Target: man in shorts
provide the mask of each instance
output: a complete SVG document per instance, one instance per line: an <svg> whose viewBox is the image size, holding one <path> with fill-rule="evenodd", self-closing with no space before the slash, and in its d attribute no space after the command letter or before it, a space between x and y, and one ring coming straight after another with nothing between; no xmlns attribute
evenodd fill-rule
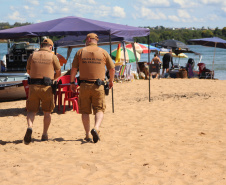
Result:
<svg viewBox="0 0 226 185"><path fill-rule="evenodd" d="M30 76L29 85L29 93L27 101L27 121L28 127L26 133L24 137L24 143L27 144L31 143L32 128L36 113L39 111L40 103L41 101L42 110L44 113L44 117L43 121L44 123L43 132L42 136L41 141L48 141L48 136L47 132L51 121L51 112L53 111L54 107L53 94L51 85L52 85L54 79L57 79L61 74L61 67L57 56L53 54L52 50L53 46L53 43L51 39L45 39L41 45L41 49L32 53L29 57L26 68L27 72Z"/></svg>
<svg viewBox="0 0 226 185"><path fill-rule="evenodd" d="M169 62L170 64L170 61L173 68L173 63L172 50L170 50L168 54L167 52L163 57L163 64L162 77L164 74L165 69L167 74L168 72L169 74Z"/></svg>
<svg viewBox="0 0 226 185"><path fill-rule="evenodd" d="M110 76L109 83L109 89L113 88L113 83L115 71L115 66L111 58L107 52L103 49L97 46L98 36L94 33L89 33L86 38L86 46L78 51L75 56L73 62L71 72L71 87L72 91L75 91L76 87L74 83L75 76L78 70L80 74L80 84L78 106L79 104L79 113L82 114L82 120L83 124L86 134L85 140L90 143L91 139L89 136L90 128L90 119L89 114L91 114L93 109L93 113L95 116L95 122L94 127L91 131L93 138L94 144L100 140L99 131L100 126L103 119L104 112L106 107L105 102L104 79L105 81L105 66L106 66ZM97 85L97 81L99 78L99 85Z"/></svg>

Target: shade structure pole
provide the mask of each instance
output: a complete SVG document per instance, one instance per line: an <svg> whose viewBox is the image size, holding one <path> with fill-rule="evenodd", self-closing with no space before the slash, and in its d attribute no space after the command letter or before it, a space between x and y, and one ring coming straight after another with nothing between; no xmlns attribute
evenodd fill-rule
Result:
<svg viewBox="0 0 226 185"><path fill-rule="evenodd" d="M215 42L214 54L212 66L211 79L213 79L213 75L214 65L215 55L217 42Z"/></svg>
<svg viewBox="0 0 226 185"><path fill-rule="evenodd" d="M41 36L39 36L39 42L41 48Z"/></svg>
<svg viewBox="0 0 226 185"><path fill-rule="evenodd" d="M54 47L54 52L55 56L57 53L57 49L58 48Z"/></svg>
<svg viewBox="0 0 226 185"><path fill-rule="evenodd" d="M151 68L150 61L150 47L149 34L148 36L148 61L149 67L148 71L149 75L149 103L151 100L151 90L150 77L151 79L150 72L150 66Z"/></svg>
<svg viewBox="0 0 226 185"><path fill-rule="evenodd" d="M136 51L135 46L133 41L132 45L134 54L136 61L136 63L138 74L139 77L140 69L138 63L138 59L136 53Z"/></svg>
<svg viewBox="0 0 226 185"><path fill-rule="evenodd" d="M127 62L126 59L126 51L125 42L123 41L121 41L123 50L124 60L124 62L125 66Z"/></svg>
<svg viewBox="0 0 226 185"><path fill-rule="evenodd" d="M111 43L112 45L111 40L111 35L109 32L109 41L110 51L110 55L112 59L112 50ZM113 87L112 88L112 113L114 113L114 100Z"/></svg>
<svg viewBox="0 0 226 185"><path fill-rule="evenodd" d="M127 60L126 55L126 46L124 41L121 41L123 50L124 60L125 66L128 64L127 63L126 58ZM126 66L125 68L126 72L127 70L127 67ZM128 61L129 63L129 58ZM126 74L127 74L128 73L126 73Z"/></svg>

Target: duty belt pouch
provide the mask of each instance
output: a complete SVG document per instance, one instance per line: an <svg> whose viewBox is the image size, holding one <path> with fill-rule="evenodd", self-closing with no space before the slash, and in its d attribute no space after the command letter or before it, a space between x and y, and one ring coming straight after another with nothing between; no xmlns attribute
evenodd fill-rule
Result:
<svg viewBox="0 0 226 185"><path fill-rule="evenodd" d="M43 84L47 86L51 86L52 84L52 80L48 77L43 77Z"/></svg>
<svg viewBox="0 0 226 185"><path fill-rule="evenodd" d="M103 81L99 79L98 78L95 82L96 85L99 86L103 85Z"/></svg>
<svg viewBox="0 0 226 185"><path fill-rule="evenodd" d="M109 82L108 82L104 85L105 95L109 95Z"/></svg>

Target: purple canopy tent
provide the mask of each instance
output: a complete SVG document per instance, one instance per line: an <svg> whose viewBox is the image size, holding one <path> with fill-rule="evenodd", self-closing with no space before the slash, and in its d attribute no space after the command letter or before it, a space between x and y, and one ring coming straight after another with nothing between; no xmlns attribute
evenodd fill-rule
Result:
<svg viewBox="0 0 226 185"><path fill-rule="evenodd" d="M0 39L12 39L26 37L30 37L51 36L74 35L78 36L79 35L85 35L91 32L94 32L98 34L109 35L114 35L118 37L124 37L129 38L147 36L150 34L149 29L145 28L141 28L124 25L106 22L88 19L79 17L70 16L66 17L48 21L19 27L3 30L0 31Z"/></svg>
<svg viewBox="0 0 226 185"><path fill-rule="evenodd" d="M211 37L213 38L205 38L195 39L191 39L188 41L195 43L193 44L205 46L214 47L214 54L212 66L212 72L214 69L214 63L216 48L221 48L226 49L226 40L224 40L220 38L216 37ZM212 79L212 75L211 73L211 77Z"/></svg>

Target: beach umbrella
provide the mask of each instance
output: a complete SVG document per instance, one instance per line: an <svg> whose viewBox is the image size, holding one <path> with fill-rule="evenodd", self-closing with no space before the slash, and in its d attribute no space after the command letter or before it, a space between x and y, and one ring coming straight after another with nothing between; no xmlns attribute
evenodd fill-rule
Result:
<svg viewBox="0 0 226 185"><path fill-rule="evenodd" d="M121 44L118 44L116 56L115 61L115 66L118 66L123 64L123 61L121 61Z"/></svg>
<svg viewBox="0 0 226 185"><path fill-rule="evenodd" d="M148 45L147 44L139 43L134 43L135 49L137 52L141 54L142 53L148 53ZM160 51L160 49L150 45L149 48L150 52ZM131 50L133 48L132 44L128 44L127 43L126 48L130 48Z"/></svg>
<svg viewBox="0 0 226 185"><path fill-rule="evenodd" d="M135 54L134 53L131 49L125 48L125 59L124 57L123 53L122 55L123 49L124 48L120 47L121 54L120 59L121 62L124 62L126 57L126 61L130 63L135 62L136 62ZM112 59L115 60L116 60L117 50L118 50L117 48L111 52ZM140 60L140 55L137 51L136 53L137 59Z"/></svg>
<svg viewBox="0 0 226 185"><path fill-rule="evenodd" d="M151 52L159 52L160 50L160 49L154 46L150 45L149 44L149 48ZM142 44L145 46L148 48L148 44Z"/></svg>
<svg viewBox="0 0 226 185"><path fill-rule="evenodd" d="M214 70L214 64L215 56L216 48L221 48L226 49L226 40L224 40L220 38L216 37L211 37L213 38L205 38L195 39L191 39L188 41L195 43L193 44L201 45L205 46L214 47L214 53L212 67L212 71ZM211 79L212 77L212 73L211 74Z"/></svg>
<svg viewBox="0 0 226 185"><path fill-rule="evenodd" d="M140 43L134 43L135 49L137 52L141 54L142 53L148 53L148 47ZM128 44L127 43L126 48L133 49L133 48L132 44Z"/></svg>
<svg viewBox="0 0 226 185"><path fill-rule="evenodd" d="M158 43L157 44L157 45L168 48L172 48L173 51L177 49L189 49L186 44L180 41L176 40L165 40L163 41L162 41Z"/></svg>
<svg viewBox="0 0 226 185"><path fill-rule="evenodd" d="M186 54L182 53L181 53L177 55L174 53L172 53L172 56L178 58L188 58L188 56ZM160 51L160 55L163 56L167 53L169 52Z"/></svg>

